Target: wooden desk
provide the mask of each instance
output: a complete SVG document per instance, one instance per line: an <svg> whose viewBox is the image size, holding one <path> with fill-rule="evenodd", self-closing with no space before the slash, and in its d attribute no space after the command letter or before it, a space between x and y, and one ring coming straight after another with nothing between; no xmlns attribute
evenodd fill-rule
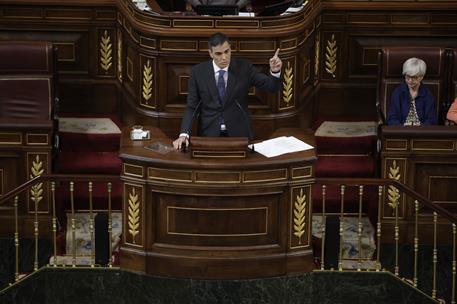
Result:
<svg viewBox="0 0 457 304"><path fill-rule="evenodd" d="M273 158L267 158L257 153L250 153L246 159L192 159L189 152L172 151L164 154L145 149L144 146L157 141L171 146L172 139L168 138L157 128L149 128L152 139L147 141L130 141L128 128L123 131L120 156L124 162L121 177L124 184L124 227L121 251L121 267L129 269L162 276L205 278L248 278L284 275L289 273L310 271L313 267L311 240L311 188L310 179L313 175L313 164L316 158L314 150L292 153ZM282 129L273 136L292 135L314 145L313 133L294 129Z"/></svg>
<svg viewBox="0 0 457 304"><path fill-rule="evenodd" d="M383 126L382 131L382 177L399 180L427 198L448 209L456 211L457 195L457 126L424 126L414 127L392 126ZM414 215L414 205L410 199L402 195L399 200L399 215L404 224L412 223ZM420 213L421 226L423 233L420 239L427 239L427 235L431 238L432 215L430 211L421 208ZM392 203L386 194L383 215L386 219L393 217L393 209L386 204ZM402 229L409 229L405 225ZM410 229L414 228L409 224Z"/></svg>

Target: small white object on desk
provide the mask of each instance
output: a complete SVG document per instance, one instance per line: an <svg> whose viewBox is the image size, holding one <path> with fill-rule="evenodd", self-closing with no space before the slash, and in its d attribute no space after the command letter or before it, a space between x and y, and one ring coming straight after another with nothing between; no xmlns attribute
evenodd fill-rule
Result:
<svg viewBox="0 0 457 304"><path fill-rule="evenodd" d="M255 13L251 12L239 12L238 16L241 17L255 17Z"/></svg>
<svg viewBox="0 0 457 304"><path fill-rule="evenodd" d="M254 150L267 157L273 157L288 153L296 152L301 151L313 149L314 147L292 136L281 136L258 143L254 144Z"/></svg>
<svg viewBox="0 0 457 304"><path fill-rule="evenodd" d="M150 138L150 134L149 130L143 130L143 127L140 125L136 125L132 127L132 128L130 136L132 140L141 140L148 139Z"/></svg>

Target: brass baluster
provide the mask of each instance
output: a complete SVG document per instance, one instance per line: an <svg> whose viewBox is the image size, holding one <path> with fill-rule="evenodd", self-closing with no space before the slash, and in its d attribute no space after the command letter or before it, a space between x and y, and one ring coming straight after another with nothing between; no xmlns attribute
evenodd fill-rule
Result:
<svg viewBox="0 0 457 304"><path fill-rule="evenodd" d="M325 246L326 220L326 214L325 207L326 201L325 203L326 197L326 185L322 185L322 208L321 227L321 262L320 269L323 270L325 269L325 263L324 256Z"/></svg>
<svg viewBox="0 0 457 304"><path fill-rule="evenodd" d="M398 209L398 205L397 203L394 207L395 211L395 228L394 232L395 248L395 263L394 272L397 277L399 274L399 226L398 219L399 221Z"/></svg>
<svg viewBox="0 0 457 304"><path fill-rule="evenodd" d="M19 233L18 214L18 196L14 196L14 207L15 227L14 239L15 249L15 281L19 281Z"/></svg>
<svg viewBox="0 0 457 304"><path fill-rule="evenodd" d="M53 242L53 266L57 268L57 220L56 215L55 196L55 181L51 182L52 207L53 213L52 222Z"/></svg>
<svg viewBox="0 0 457 304"><path fill-rule="evenodd" d="M437 256L438 252L437 247L437 214L435 211L433 214L433 277L432 294L432 298L436 300L436 295L437 291L436 287L437 265Z"/></svg>
<svg viewBox="0 0 457 304"><path fill-rule="evenodd" d="M376 267L376 271L380 271L381 269L380 255L381 247L381 217L382 196L383 190L383 186L378 186L378 209L377 228L377 248Z"/></svg>
<svg viewBox="0 0 457 304"><path fill-rule="evenodd" d="M75 217L74 200L74 182L70 182L70 191L71 211L71 219L72 247L72 267L76 267L76 221Z"/></svg>
<svg viewBox="0 0 457 304"><path fill-rule="evenodd" d="M361 271L362 257L362 205L364 189L363 185L359 185L359 202L358 221L358 258L357 271Z"/></svg>
<svg viewBox="0 0 457 304"><path fill-rule="evenodd" d="M455 304L456 303L455 299L455 295L456 275L457 270L456 253L456 238L457 230L456 225L454 222L452 225L452 230L453 240L452 245L453 243L452 258L452 283L451 304Z"/></svg>
<svg viewBox="0 0 457 304"><path fill-rule="evenodd" d="M91 181L88 182L89 200L89 228L91 239L91 265L90 265L92 268L95 267L95 240L94 227L93 206L93 196L92 198L93 192L93 186Z"/></svg>
<svg viewBox="0 0 457 304"><path fill-rule="evenodd" d="M415 205L415 221L414 226L415 224L414 231L414 267L413 286L417 288L418 279L417 275L418 265L418 257L419 245L418 224L419 204L419 203L416 199L414 203Z"/></svg>
<svg viewBox="0 0 457 304"><path fill-rule="evenodd" d="M344 207L345 189L345 185L341 185L340 189L341 201L341 211L340 218L339 233L340 237L339 256L338 267L339 271L343 271L343 264L342 260L343 256L343 242L344 236L343 238L344 230Z"/></svg>
<svg viewBox="0 0 457 304"><path fill-rule="evenodd" d="M38 249L39 243L38 245L39 237L39 231L38 212L38 203L39 201L36 197L34 200L34 237L35 241L34 258L34 271L37 271L38 269L38 253L39 247Z"/></svg>
<svg viewBox="0 0 457 304"><path fill-rule="evenodd" d="M113 252L112 243L112 209L111 200L112 186L111 182L108 182L107 186L108 190L108 224L109 244L109 259L108 266L111 267L112 267L112 250Z"/></svg>

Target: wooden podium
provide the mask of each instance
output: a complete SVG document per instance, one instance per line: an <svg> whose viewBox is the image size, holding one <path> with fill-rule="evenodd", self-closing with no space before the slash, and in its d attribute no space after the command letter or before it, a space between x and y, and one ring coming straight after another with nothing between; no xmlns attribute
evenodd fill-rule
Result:
<svg viewBox="0 0 457 304"><path fill-rule="evenodd" d="M314 150L292 153L272 158L267 158L255 152L248 152L247 158L192 158L190 151L185 153L171 149L172 139L166 137L158 128L146 128L152 134L149 141L130 141L128 128L123 131L120 154L123 164L121 177L124 184L123 219L123 236L121 250L121 267L154 275L193 278L208 278L231 279L275 276L309 271L313 269L311 241L311 183L313 175L313 164L316 158ZM294 129L282 129L272 136L292 135L314 146L313 132Z"/></svg>

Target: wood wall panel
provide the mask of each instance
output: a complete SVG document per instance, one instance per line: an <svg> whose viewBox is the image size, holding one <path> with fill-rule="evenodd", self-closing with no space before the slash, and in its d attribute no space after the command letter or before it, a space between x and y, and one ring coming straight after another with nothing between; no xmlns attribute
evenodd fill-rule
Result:
<svg viewBox="0 0 457 304"><path fill-rule="evenodd" d="M135 106L128 113L136 113L127 120L143 120L160 118L165 129L177 129L176 123L185 103L186 81L191 65L208 59L206 37L214 31L221 30L233 37L233 56L247 57L261 70L267 70L267 60L277 47L281 48L281 56L294 65L294 107L284 111L282 94L272 95L256 91L251 92L249 106L256 124L261 124L268 134L276 125L283 125L288 120L308 126L319 116L374 116L374 98L376 93L377 51L385 45L438 45L457 48L456 4L452 1L365 1L317 0L309 1L303 13L282 18L246 19L220 18L186 18L170 15L154 16L136 9L130 0L100 1L72 1L63 3L48 1L45 5L24 1L17 3L0 1L0 39L41 39L54 41L60 49L59 66L63 110L88 112L105 108L116 112L116 105ZM154 101L152 107L142 100L142 70L144 65L139 59L140 54L146 58L155 58L154 77ZM106 30L110 39L112 63L106 72L100 65L100 42ZM333 35L335 42L336 73L328 73L328 48ZM290 119L296 111L306 111L304 117ZM108 86L109 94L99 94ZM116 86L122 91L115 94Z"/></svg>

